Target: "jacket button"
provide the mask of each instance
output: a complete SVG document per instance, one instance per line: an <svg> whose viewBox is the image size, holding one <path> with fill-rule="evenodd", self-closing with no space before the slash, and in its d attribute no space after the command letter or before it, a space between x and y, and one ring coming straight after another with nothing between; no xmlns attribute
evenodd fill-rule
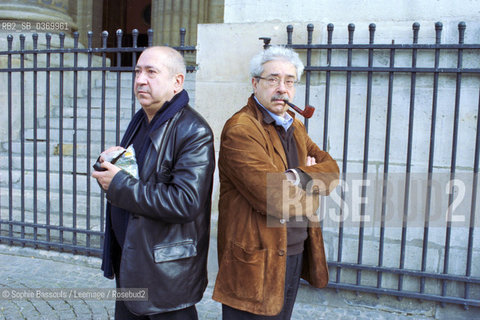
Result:
<svg viewBox="0 0 480 320"><path fill-rule="evenodd" d="M285 251L283 250L278 250L278 255L281 256L285 255Z"/></svg>

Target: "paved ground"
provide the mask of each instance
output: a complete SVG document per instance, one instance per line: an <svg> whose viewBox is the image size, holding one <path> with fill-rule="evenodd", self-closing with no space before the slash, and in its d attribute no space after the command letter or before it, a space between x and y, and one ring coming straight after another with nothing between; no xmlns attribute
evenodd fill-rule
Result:
<svg viewBox="0 0 480 320"><path fill-rule="evenodd" d="M0 295L5 294L11 297L0 297L0 319L113 319L114 301L75 298L56 299L21 297L35 291L26 289L68 288L91 289L95 291L101 289L105 291L114 287L114 281L104 278L100 269L100 260L96 258L76 256L70 254L0 245ZM302 286L299 292L292 319L338 319L349 320L386 319L390 320L403 319L480 319L480 310L464 311L461 307L447 308L439 308L436 304L402 300L402 311L398 307L399 301L391 298L371 299L349 293L337 293L331 289L314 290L307 286ZM197 306L200 319L221 319L221 305L211 299L214 275L212 275L204 298ZM313 304L312 299L319 302ZM12 294L17 295L13 300Z"/></svg>

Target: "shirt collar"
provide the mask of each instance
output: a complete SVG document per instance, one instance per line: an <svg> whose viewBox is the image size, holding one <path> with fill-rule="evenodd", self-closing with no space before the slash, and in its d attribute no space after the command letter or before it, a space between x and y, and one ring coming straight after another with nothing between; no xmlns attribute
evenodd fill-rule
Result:
<svg viewBox="0 0 480 320"><path fill-rule="evenodd" d="M262 107L271 117L277 126L282 126L286 132L289 128L291 126L293 122L293 118L287 113L285 113L285 118L282 117L273 113L264 107L258 100L254 95L254 98L258 105Z"/></svg>

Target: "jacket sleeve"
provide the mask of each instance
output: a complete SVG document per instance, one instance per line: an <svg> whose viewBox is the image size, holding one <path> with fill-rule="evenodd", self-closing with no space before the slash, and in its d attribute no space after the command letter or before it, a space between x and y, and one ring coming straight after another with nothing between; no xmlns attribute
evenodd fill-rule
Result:
<svg viewBox="0 0 480 320"><path fill-rule="evenodd" d="M107 192L107 198L111 203L132 213L169 223L186 223L195 219L199 213L203 212L210 199L215 162L213 144L213 135L209 127L200 125L194 130L190 127L187 131L177 130L175 140L175 160L172 168L166 172L155 172L156 177L168 174L167 181L160 182L158 178L145 181L138 180L121 171L115 175Z"/></svg>
<svg viewBox="0 0 480 320"><path fill-rule="evenodd" d="M315 196L318 200L318 193L327 194L336 186L338 178L338 166L336 162L328 153L321 150L316 145L307 135L304 127L302 127L308 155L315 157L317 164L313 166L304 166L298 167L312 178L313 182L306 191L300 187L296 187L292 194L293 185L286 180L284 169L276 166L271 156L276 150L269 150L268 135L257 123L247 117L242 117L226 124L222 136L219 161L219 168L221 172L221 177L228 179L257 212L283 218L298 215L307 215L316 210L317 202L311 199ZM295 207L296 202L301 205L302 211Z"/></svg>
<svg viewBox="0 0 480 320"><path fill-rule="evenodd" d="M228 121L224 128L222 135L219 159L220 183L224 179L228 179L228 184L233 186L246 200L256 212L273 216L279 218L286 218L296 215L302 215L299 210L288 210L288 196L285 196L285 191L293 185L287 180L283 168L278 167L274 162L272 155L276 150L269 150L268 134L257 125L255 121L243 119L232 123ZM304 207L307 202L305 192L299 188L294 188L300 193L296 198ZM225 196L230 190L225 190Z"/></svg>

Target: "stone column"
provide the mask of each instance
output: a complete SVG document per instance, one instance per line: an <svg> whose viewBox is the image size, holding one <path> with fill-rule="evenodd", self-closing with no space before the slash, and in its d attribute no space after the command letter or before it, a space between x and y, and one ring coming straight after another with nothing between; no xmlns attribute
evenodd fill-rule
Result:
<svg viewBox="0 0 480 320"><path fill-rule="evenodd" d="M87 34L89 31L93 31L92 47L101 47L101 34L102 30L103 8L103 2L96 0L84 0L80 1L75 1L75 7L70 8L70 12L77 24L77 30L79 34L79 42L86 47L88 43L87 38Z"/></svg>
<svg viewBox="0 0 480 320"><path fill-rule="evenodd" d="M44 49L47 43L46 34L51 33L50 47L54 49L60 46L59 32L65 32L64 47L69 48L74 46L73 32L78 30L76 21L82 26L79 31L81 38L79 46L86 45L86 32L92 29L97 32L93 38L100 39L100 26L95 30L92 26L101 24L101 13L96 12L101 5L101 1L87 0L77 2L72 0L4 0L0 6L0 23L7 25L16 25L16 30L0 29L0 51L8 51L7 35L12 34L12 50L19 50L21 46L20 34L25 36L24 48L28 50L33 48L33 34L38 33L37 48ZM47 111L58 107L60 98L58 72L51 72L50 93L50 105L46 106L46 92L45 85L46 73L39 71L37 81L36 105L39 119L44 117ZM12 81L12 131L13 139L19 138L21 134L20 129L21 114L20 109L21 94L19 89L21 81L19 70L11 73ZM9 92L7 83L8 75L5 71L0 76L0 114L6 115L8 111ZM31 108L34 98L32 93L33 75L31 71L25 71L24 76L24 99L26 108ZM73 75L69 72L64 72L63 101L71 100L73 90L70 79ZM8 125L6 116L0 116L0 141L7 141L7 131ZM21 54L11 54L12 67L19 68L21 61ZM31 128L33 122L31 112L24 112L26 129ZM23 59L25 67L32 67L33 55L27 53ZM43 54L38 54L37 67L45 67L47 57ZM59 67L58 54L51 54L50 67ZM64 66L73 66L73 56L67 53L64 57ZM78 64L82 66L87 65L87 54L78 54ZM0 60L0 68L7 68L8 55L1 55ZM101 58L94 55L92 65L101 65ZM83 80L83 75L79 76L79 86ZM94 78L99 76L94 74Z"/></svg>
<svg viewBox="0 0 480 320"><path fill-rule="evenodd" d="M21 32L48 32L55 33L64 31L66 25L69 31L78 29L70 14L70 0L11 0L6 3L4 2L0 7L0 20L6 21L4 20L16 21L25 23L30 22L31 29L29 30L25 27ZM60 24L51 24L51 22L57 22Z"/></svg>
<svg viewBox="0 0 480 320"><path fill-rule="evenodd" d="M152 28L154 31L154 44L159 45L167 44L173 46L177 46L180 44L179 37L179 32L180 28L186 28L186 34L185 45L196 45L197 37L197 25L200 23L212 23L223 22L223 16L224 0L152 0Z"/></svg>

